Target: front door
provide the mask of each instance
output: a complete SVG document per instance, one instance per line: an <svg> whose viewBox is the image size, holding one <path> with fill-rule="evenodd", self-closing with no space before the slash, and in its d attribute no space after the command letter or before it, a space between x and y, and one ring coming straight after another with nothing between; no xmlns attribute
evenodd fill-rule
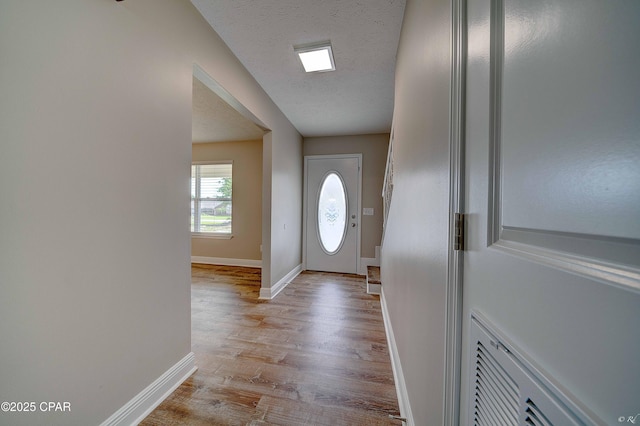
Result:
<svg viewBox="0 0 640 426"><path fill-rule="evenodd" d="M360 175L361 153L351 155L323 156L305 156L305 257L306 269L311 270L350 273L357 273L358 269L360 230L359 224L360 186Z"/></svg>
<svg viewBox="0 0 640 426"><path fill-rule="evenodd" d="M640 379L640 331L640 88L639 77L640 3L636 0L605 2L576 0L469 0L467 4L468 46L466 92L466 135L465 198L468 235L464 259L463 402L461 407L463 424L473 424L473 373L468 369L471 314L476 312L491 322L537 370L572 399L591 410L596 424L616 424L639 411Z"/></svg>

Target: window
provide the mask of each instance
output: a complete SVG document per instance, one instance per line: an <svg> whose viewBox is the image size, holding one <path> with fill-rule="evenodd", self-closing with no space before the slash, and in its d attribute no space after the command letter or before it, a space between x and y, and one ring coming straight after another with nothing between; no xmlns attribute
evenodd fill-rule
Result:
<svg viewBox="0 0 640 426"><path fill-rule="evenodd" d="M219 163L193 164L191 172L191 233L231 235L232 229L232 162Z"/></svg>
<svg viewBox="0 0 640 426"><path fill-rule="evenodd" d="M332 255L338 252L344 241L347 229L346 225L347 209L347 201L345 185L340 175L335 172L331 172L325 176L318 195L318 213L317 217L318 223L318 234L321 245L323 249L327 254Z"/></svg>

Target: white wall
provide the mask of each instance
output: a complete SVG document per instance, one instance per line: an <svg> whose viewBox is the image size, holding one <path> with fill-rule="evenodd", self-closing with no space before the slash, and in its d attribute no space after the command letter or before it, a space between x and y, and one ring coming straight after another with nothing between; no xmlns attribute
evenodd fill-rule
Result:
<svg viewBox="0 0 640 426"><path fill-rule="evenodd" d="M266 250L279 262L270 275L273 280L299 263L302 169L300 136L189 2L172 0L100 1L68 0L64 2L5 0L0 4L0 94L0 337L0 401L70 401L72 413L11 415L0 413L0 424L99 424L190 352L190 288L188 212L191 139L191 104L192 64L197 63L272 130L273 163L263 171L277 188L272 191L274 206L288 206L282 220L288 224L286 231L274 227ZM270 179L272 168L286 170Z"/></svg>
<svg viewBox="0 0 640 426"><path fill-rule="evenodd" d="M445 294L447 266L449 187L449 158L450 54L450 2L445 0L407 0L397 60L394 121L394 190L383 243L381 269L384 295L387 305L407 388L411 408L416 425L438 425L443 423L443 393L445 330Z"/></svg>

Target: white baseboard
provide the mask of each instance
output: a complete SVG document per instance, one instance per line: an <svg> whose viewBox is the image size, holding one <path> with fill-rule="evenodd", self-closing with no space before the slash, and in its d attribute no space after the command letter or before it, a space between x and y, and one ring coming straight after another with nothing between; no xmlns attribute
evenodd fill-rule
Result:
<svg viewBox="0 0 640 426"><path fill-rule="evenodd" d="M415 426L410 405L410 403L402 369L398 351L390 319L383 288L381 288L381 294L380 298L384 324L386 332L387 340L390 353L393 373L401 416L406 419L405 425L409 426Z"/></svg>
<svg viewBox="0 0 640 426"><path fill-rule="evenodd" d="M269 288L261 288L259 299L272 299L278 295L290 282L302 272L303 268L302 264L299 264L275 284Z"/></svg>
<svg viewBox="0 0 640 426"><path fill-rule="evenodd" d="M191 263L208 264L215 265L234 266L249 267L262 268L262 260L243 259L223 258L213 257L195 256L191 256Z"/></svg>
<svg viewBox="0 0 640 426"><path fill-rule="evenodd" d="M149 414L181 384L197 370L195 363L195 357L193 352L191 352L162 375L102 423L101 426L112 426L137 425Z"/></svg>

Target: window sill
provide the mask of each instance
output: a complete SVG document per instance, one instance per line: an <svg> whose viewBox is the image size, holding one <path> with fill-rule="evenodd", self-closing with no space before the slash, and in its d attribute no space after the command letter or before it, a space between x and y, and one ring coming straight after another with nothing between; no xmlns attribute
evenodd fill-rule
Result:
<svg viewBox="0 0 640 426"><path fill-rule="evenodd" d="M196 233L192 232L191 235L192 238L216 239L232 239L234 234L207 233Z"/></svg>

